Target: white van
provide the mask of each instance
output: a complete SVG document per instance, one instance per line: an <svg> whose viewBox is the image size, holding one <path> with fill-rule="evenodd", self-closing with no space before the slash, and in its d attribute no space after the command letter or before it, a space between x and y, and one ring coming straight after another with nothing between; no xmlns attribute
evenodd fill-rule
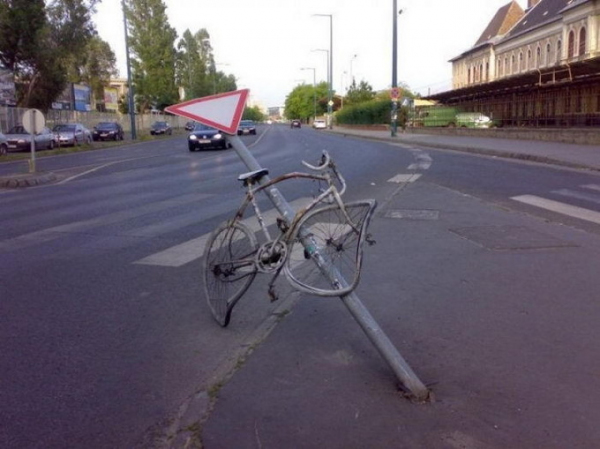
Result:
<svg viewBox="0 0 600 449"><path fill-rule="evenodd" d="M317 119L318 120L314 120L312 126L315 129L326 129L327 127L326 122L325 120Z"/></svg>

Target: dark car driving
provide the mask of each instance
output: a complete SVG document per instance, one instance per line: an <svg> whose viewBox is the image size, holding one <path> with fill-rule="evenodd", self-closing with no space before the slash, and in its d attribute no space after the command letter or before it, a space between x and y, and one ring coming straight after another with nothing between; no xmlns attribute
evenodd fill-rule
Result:
<svg viewBox="0 0 600 449"><path fill-rule="evenodd" d="M171 135L172 133L172 129L168 122L162 121L156 121L151 125L150 132L151 135Z"/></svg>
<svg viewBox="0 0 600 449"><path fill-rule="evenodd" d="M196 123L194 128L188 136L188 145L189 151L194 151L207 148L218 148L225 149L231 147L225 134L216 129L200 123Z"/></svg>
<svg viewBox="0 0 600 449"><path fill-rule="evenodd" d="M292 128L301 128L301 124L300 120L296 120L296 119L291 121L290 126Z"/></svg>
<svg viewBox="0 0 600 449"><path fill-rule="evenodd" d="M95 126L92 132L92 137L94 141L103 140L113 140L115 141L124 139L124 133L123 129L119 123L113 122L101 122L96 126Z"/></svg>
<svg viewBox="0 0 600 449"><path fill-rule="evenodd" d="M251 134L256 135L256 125L254 121L250 120L242 120L239 125L237 132L238 135Z"/></svg>

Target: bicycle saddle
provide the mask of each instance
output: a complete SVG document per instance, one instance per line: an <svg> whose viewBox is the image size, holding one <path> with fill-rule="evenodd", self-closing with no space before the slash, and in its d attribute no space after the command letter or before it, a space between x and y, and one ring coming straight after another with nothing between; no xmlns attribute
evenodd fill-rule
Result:
<svg viewBox="0 0 600 449"><path fill-rule="evenodd" d="M238 177L238 179L246 184L248 183L253 184L260 180L263 176L268 175L269 172L268 169L263 168L261 169L241 174Z"/></svg>

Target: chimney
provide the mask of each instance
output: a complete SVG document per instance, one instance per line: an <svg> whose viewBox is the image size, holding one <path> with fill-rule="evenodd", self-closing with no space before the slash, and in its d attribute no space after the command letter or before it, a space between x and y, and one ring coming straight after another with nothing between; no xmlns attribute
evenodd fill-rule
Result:
<svg viewBox="0 0 600 449"><path fill-rule="evenodd" d="M535 6L535 5L539 3L540 0L528 0L528 6L527 8L528 10Z"/></svg>

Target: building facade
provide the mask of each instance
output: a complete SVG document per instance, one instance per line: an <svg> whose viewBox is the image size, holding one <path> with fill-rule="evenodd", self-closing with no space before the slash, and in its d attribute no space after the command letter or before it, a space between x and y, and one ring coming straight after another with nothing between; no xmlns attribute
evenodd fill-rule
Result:
<svg viewBox="0 0 600 449"><path fill-rule="evenodd" d="M458 106L463 109L486 113L503 125L522 126L600 126L600 0L528 0L527 9L523 10L517 2L513 0L498 10L474 46L452 60L453 90L427 97L448 105Z"/></svg>

